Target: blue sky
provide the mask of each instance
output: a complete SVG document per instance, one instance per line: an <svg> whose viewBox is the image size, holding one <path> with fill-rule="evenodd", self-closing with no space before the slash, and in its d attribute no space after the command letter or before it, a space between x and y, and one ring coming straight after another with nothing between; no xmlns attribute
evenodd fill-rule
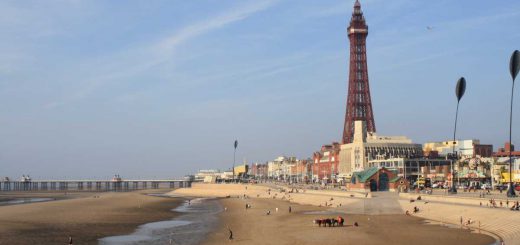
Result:
<svg viewBox="0 0 520 245"><path fill-rule="evenodd" d="M307 158L323 144L341 140L344 120L348 71L348 41L346 32L354 1L129 1L57 0L53 1L0 1L0 158L0 176L16 177L25 174L43 178L107 177L117 173L124 177L172 177L207 168L228 168L232 162L234 138L239 139L238 160L265 162L281 154ZM507 140L510 87L508 64L512 51L520 48L520 2L513 0L494 1L474 0L455 1L368 0L360 2L370 29L367 42L369 73L374 113L378 133L384 135L405 135L419 143L449 139L452 134L456 101L453 89L459 76L467 77L467 90L460 107L458 139L476 138L497 148ZM520 144L520 92L516 88L517 106L514 112L513 142Z"/></svg>

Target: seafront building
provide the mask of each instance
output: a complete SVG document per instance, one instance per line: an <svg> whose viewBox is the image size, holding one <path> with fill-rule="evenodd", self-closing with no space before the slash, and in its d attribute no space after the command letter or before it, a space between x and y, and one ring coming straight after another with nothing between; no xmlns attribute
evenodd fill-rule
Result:
<svg viewBox="0 0 520 245"><path fill-rule="evenodd" d="M513 157L520 157L520 151L515 151L514 146L514 145L509 142L507 142L503 145L505 146L500 148L496 151L498 152L493 153L493 156L498 157L509 157L510 152Z"/></svg>
<svg viewBox="0 0 520 245"><path fill-rule="evenodd" d="M292 157L280 156L273 160L274 161L269 161L267 164L268 176L269 179L283 181L289 181L290 179L291 174L291 170L295 165L296 167L297 159L296 157Z"/></svg>
<svg viewBox="0 0 520 245"><path fill-rule="evenodd" d="M214 179L215 181L219 178L221 177L222 173L220 170L209 169L207 170L199 170L198 173L196 173L194 177L194 181L201 182L205 180L211 179L212 180Z"/></svg>
<svg viewBox="0 0 520 245"><path fill-rule="evenodd" d="M254 163L253 163L249 169L249 175L258 180L266 180L268 177L268 164Z"/></svg>
<svg viewBox="0 0 520 245"><path fill-rule="evenodd" d="M323 145L320 150L313 154L312 175L312 181L317 182L323 180L326 182L331 181L335 181L339 173L339 161L340 143L334 142L330 145Z"/></svg>
<svg viewBox="0 0 520 245"><path fill-rule="evenodd" d="M350 178L354 172L362 171L370 167L369 162L376 160L383 160L395 158L421 158L423 154L421 145L413 143L411 140L404 136L378 136L376 133L368 133L364 121L355 121L355 131L352 143L344 144L340 146L339 163L339 177L346 180Z"/></svg>
<svg viewBox="0 0 520 245"><path fill-rule="evenodd" d="M423 150L425 153L425 155L429 155L434 152L440 156L446 156L451 155L454 150L457 153L459 158L471 158L479 156L480 157L491 157L493 154L493 145L489 144L481 144L479 139L472 139L470 140L442 141L443 142L428 142L423 145Z"/></svg>

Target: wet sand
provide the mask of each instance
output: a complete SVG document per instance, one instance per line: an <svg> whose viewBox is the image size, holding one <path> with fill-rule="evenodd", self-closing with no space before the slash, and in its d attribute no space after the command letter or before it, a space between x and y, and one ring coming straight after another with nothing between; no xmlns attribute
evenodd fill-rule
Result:
<svg viewBox="0 0 520 245"><path fill-rule="evenodd" d="M147 191L120 193L81 193L77 198L64 200L8 206L0 206L0 244L67 244L69 235L73 236L74 244L97 244L99 238L116 235L122 235L132 233L140 225L151 222L171 219L177 215L172 209L179 205L184 200L177 198L169 198L143 195L152 192L162 193L156 189ZM37 193L38 198L46 195L42 193ZM26 192L25 196L34 196ZM48 197L58 193L49 193Z"/></svg>
<svg viewBox="0 0 520 245"><path fill-rule="evenodd" d="M0 192L0 206L12 205L27 204L23 202L19 203L15 201L23 200L42 199L46 199L46 201L50 201L70 199L92 196L94 192L74 192L52 191L46 191L28 192L23 191L19 192Z"/></svg>
<svg viewBox="0 0 520 245"><path fill-rule="evenodd" d="M441 244L445 245L456 244L480 244L487 245L492 244L496 241L488 235L471 233L467 230L443 227L438 225L425 225L423 219L404 215L340 215L347 220L344 227L319 227L311 222L318 218L337 217L325 208L315 206L291 204L285 201L269 199L251 198L253 199L225 198L220 200L222 205L228 209L221 213L219 229L207 238L203 245L224 244L316 244L414 244L428 245ZM234 238L230 243L228 237L229 233L227 229L228 225L233 232ZM325 211L321 214L304 214L311 211ZM246 203L252 204L252 208L247 210L244 208ZM292 214L287 211L290 205L293 210ZM358 222L359 227L354 227L353 222ZM271 215L266 215L267 210L271 210ZM274 211L277 206L279 211Z"/></svg>

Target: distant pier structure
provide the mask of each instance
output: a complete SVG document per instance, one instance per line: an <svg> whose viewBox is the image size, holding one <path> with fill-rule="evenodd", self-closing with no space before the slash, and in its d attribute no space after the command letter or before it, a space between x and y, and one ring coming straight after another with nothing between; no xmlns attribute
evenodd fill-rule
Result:
<svg viewBox="0 0 520 245"><path fill-rule="evenodd" d="M19 180L12 180L7 177L3 178L0 182L0 191L130 191L143 189L176 188L187 188L191 187L192 179L177 179L141 180L130 180L122 179L119 175L115 175L111 180L91 180L87 179L81 180L32 180L28 175L23 177Z"/></svg>

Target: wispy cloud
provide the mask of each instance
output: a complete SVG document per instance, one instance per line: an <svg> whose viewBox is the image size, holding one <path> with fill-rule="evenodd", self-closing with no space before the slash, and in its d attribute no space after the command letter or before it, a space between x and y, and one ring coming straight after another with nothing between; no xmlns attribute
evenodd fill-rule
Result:
<svg viewBox="0 0 520 245"><path fill-rule="evenodd" d="M165 63L172 62L174 58L173 53L177 49L191 40L208 33L245 19L258 12L265 10L274 5L278 1L262 1L236 7L209 19L187 25L171 35L140 47L133 48L128 52L110 55L102 60L104 64L96 64L97 67L110 67L110 70L104 69L86 78L82 79L81 83L86 84L78 90L65 97L55 101L52 101L44 105L45 108L52 108L77 100L84 98L104 85L113 81L121 81L134 75Z"/></svg>
<svg viewBox="0 0 520 245"><path fill-rule="evenodd" d="M275 3L274 1L263 1L261 2L256 2L253 4L239 7L210 19L184 27L178 32L171 36L163 39L157 46L158 50L162 52L167 51L172 52L176 48L190 39L197 37L211 31L224 27L230 24L244 19L260 11L267 9Z"/></svg>

